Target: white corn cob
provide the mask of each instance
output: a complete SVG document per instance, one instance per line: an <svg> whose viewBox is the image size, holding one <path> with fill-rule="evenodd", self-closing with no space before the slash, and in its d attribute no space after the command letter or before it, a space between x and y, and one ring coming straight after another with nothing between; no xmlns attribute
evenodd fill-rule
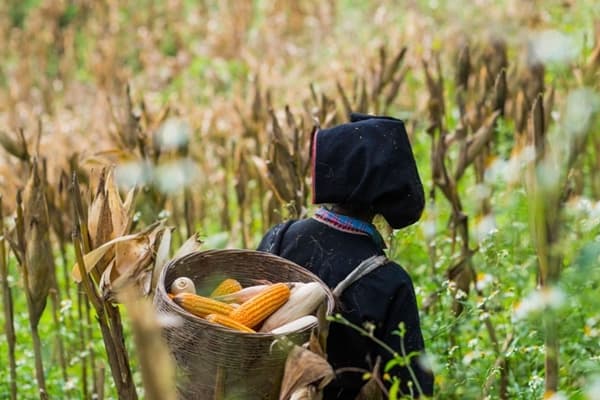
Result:
<svg viewBox="0 0 600 400"><path fill-rule="evenodd" d="M196 291L194 283L190 278L186 277L180 277L175 279L171 285L170 289L170 293L176 295L182 293L189 293L196 294Z"/></svg>
<svg viewBox="0 0 600 400"><path fill-rule="evenodd" d="M247 287L236 292L225 295L217 296L213 299L225 302L232 302L240 304L246 301L255 296L270 286L271 285L258 285L254 286Z"/></svg>
<svg viewBox="0 0 600 400"><path fill-rule="evenodd" d="M299 318L313 313L318 306L322 303L326 296L326 292L320 284L315 281L310 283L295 283L287 302L265 320L260 330L262 332L269 332L276 328Z"/></svg>
<svg viewBox="0 0 600 400"><path fill-rule="evenodd" d="M283 325L272 330L270 333L275 334L286 334L294 332L305 328L309 326L314 323L318 323L318 319L312 315L308 315L303 317L302 317Z"/></svg>

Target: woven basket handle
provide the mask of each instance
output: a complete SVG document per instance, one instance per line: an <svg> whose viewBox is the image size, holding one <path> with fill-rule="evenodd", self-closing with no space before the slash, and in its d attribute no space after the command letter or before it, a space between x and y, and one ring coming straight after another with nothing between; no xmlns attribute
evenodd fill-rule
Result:
<svg viewBox="0 0 600 400"><path fill-rule="evenodd" d="M370 257L361 262L355 269L333 289L333 293L336 298L339 298L344 291L355 282L362 278L362 277L388 262L387 256L382 255Z"/></svg>

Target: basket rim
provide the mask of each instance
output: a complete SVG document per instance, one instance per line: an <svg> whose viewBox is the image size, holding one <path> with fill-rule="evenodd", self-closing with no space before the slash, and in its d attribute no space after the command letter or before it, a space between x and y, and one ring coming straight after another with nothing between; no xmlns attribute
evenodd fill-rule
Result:
<svg viewBox="0 0 600 400"><path fill-rule="evenodd" d="M310 325L301 330L286 333L276 334L265 332L253 332L255 333L237 331L226 327L222 327L217 324L210 323L204 319L192 314L178 306L167 296L167 291L165 285L165 280L167 273L177 265L195 257L204 256L208 256L212 254L235 254L239 255L248 254L270 258L296 269L322 285L326 292L327 304L327 308L325 312L326 317L333 315L335 304L335 299L331 290L318 276L307 269L285 258L265 251L245 249L209 249L207 250L197 250L178 257L170 259L162 268L156 286L155 297L160 296L162 300L173 303L173 311L184 318L189 319L226 334L241 335L258 339L271 338L278 338L290 335L299 334L313 329L318 326L318 322Z"/></svg>

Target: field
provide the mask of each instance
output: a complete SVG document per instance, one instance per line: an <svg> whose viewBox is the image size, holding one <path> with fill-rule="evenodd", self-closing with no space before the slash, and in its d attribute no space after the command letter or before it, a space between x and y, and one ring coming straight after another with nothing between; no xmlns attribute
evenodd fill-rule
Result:
<svg viewBox="0 0 600 400"><path fill-rule="evenodd" d="M316 207L310 203L309 146L312 129L346 122L349 111L385 114L405 119L427 196L427 207L419 223L400 231L391 230L382 219L376 221L388 244L388 255L406 268L414 280L428 356L424 361L434 370L436 399L600 399L600 2L591 0L361 1L205 0L5 0L0 3L0 187L3 231L0 241L1 291L0 398L25 399L48 398L157 398L168 386L168 370L156 371L151 362L165 350L154 342L157 324L147 303L137 303L125 295L116 308L106 298L119 294L118 278L129 274L142 283L150 282L151 268L186 243L195 248L255 248L266 229L283 219L309 217ZM96 260L96 269L78 285L71 272L87 253L127 234L137 234L135 244L120 244ZM127 260L139 268L126 271Z"/></svg>

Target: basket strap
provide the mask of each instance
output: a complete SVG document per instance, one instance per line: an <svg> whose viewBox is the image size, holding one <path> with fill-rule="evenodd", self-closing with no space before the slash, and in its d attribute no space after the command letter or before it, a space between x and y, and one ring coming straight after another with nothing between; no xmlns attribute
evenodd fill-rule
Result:
<svg viewBox="0 0 600 400"><path fill-rule="evenodd" d="M388 262L387 256L383 255L375 255L364 260L356 267L353 270L353 271L334 288L333 291L334 296L339 297L347 288L367 274Z"/></svg>

